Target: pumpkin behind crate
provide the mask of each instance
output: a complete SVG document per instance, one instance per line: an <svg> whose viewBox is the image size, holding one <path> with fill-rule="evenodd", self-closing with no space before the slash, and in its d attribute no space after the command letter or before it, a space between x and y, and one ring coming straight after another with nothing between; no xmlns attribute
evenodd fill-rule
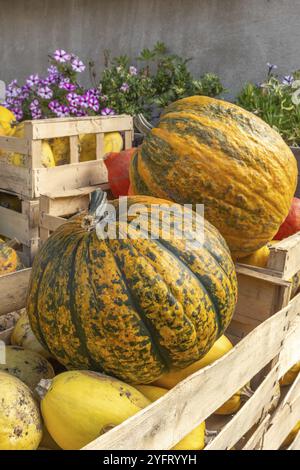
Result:
<svg viewBox="0 0 300 470"><path fill-rule="evenodd" d="M34 260L28 298L27 309L32 328L39 341L60 362L68 368L77 368L103 371L131 383L150 383L171 367L177 369L183 368L202 357L229 325L236 304L237 284L234 265L226 244L216 228L205 222L205 242L203 245L200 233L195 234L194 242L174 237L164 238L159 230L159 220L154 217L151 221L151 231L156 230L158 239L141 238L139 231L133 225L133 215L115 225L123 236L127 229L129 238L118 238L99 239L95 229L95 210L103 204L102 211L106 210L101 191L92 194L91 214L81 214L64 224L47 240ZM128 197L128 208L132 211L138 202L141 206L138 221L144 235L149 235L148 219L151 205L163 204L162 215L170 215L169 209L172 203L149 197ZM112 202L118 216L118 200ZM173 225L179 221L174 213ZM196 215L188 211L190 219ZM182 208L175 205L179 212Z"/></svg>
<svg viewBox="0 0 300 470"><path fill-rule="evenodd" d="M246 256L257 250L271 240L288 214L297 183L297 164L294 156L279 134L257 116L231 103L203 96L195 96L182 99L169 105L162 115L158 125L148 133L138 152L133 158L130 171L131 189L134 193L170 199L181 204L205 204L205 217L218 228L226 240L232 253L235 258Z"/></svg>
<svg viewBox="0 0 300 470"><path fill-rule="evenodd" d="M0 276L14 272L23 268L23 266L21 261L16 251L10 246L10 242L4 242L1 238L0 241Z"/></svg>

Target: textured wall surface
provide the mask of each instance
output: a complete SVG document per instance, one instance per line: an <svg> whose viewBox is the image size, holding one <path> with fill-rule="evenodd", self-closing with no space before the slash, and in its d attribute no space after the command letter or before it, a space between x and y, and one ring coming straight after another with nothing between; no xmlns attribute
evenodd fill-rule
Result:
<svg viewBox="0 0 300 470"><path fill-rule="evenodd" d="M0 0L0 79L8 81L15 77L22 78L34 71L42 73L46 66L48 52L60 47L77 53L86 61L90 58L96 59L99 67L103 66L103 49L110 49L113 54L131 54L134 58L143 46L151 47L157 40L165 41L172 51L194 59L190 65L193 72L198 75L208 71L219 73L231 93L235 93L246 80L258 81L263 78L267 61L277 64L281 73L286 73L299 67L300 23L300 0L9 0Z"/></svg>

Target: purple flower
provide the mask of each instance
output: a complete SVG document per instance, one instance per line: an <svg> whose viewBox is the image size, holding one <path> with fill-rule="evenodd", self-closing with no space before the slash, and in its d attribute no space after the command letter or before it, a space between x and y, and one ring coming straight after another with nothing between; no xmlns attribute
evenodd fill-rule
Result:
<svg viewBox="0 0 300 470"><path fill-rule="evenodd" d="M284 76L282 80L282 84L286 85L290 85L288 86L292 85L293 81L294 81L294 77L291 75L288 75Z"/></svg>
<svg viewBox="0 0 300 470"><path fill-rule="evenodd" d="M75 91L76 89L76 85L72 83L62 83L61 81L60 88L62 88L70 92Z"/></svg>
<svg viewBox="0 0 300 470"><path fill-rule="evenodd" d="M99 102L96 96L90 96L88 100L89 106L90 108L96 112L99 110Z"/></svg>
<svg viewBox="0 0 300 470"><path fill-rule="evenodd" d="M53 65L50 65L47 70L49 75L56 76L54 75L59 75L59 72L57 66Z"/></svg>
<svg viewBox="0 0 300 470"><path fill-rule="evenodd" d="M137 75L137 71L138 72L136 67L135 66L131 66L130 65L129 70L130 75Z"/></svg>
<svg viewBox="0 0 300 470"><path fill-rule="evenodd" d="M76 93L70 92L72 93L68 93L66 97L68 101L72 107L77 107L80 103L80 99L81 97Z"/></svg>
<svg viewBox="0 0 300 470"><path fill-rule="evenodd" d="M58 117L62 117L69 116L70 112L68 107L64 105L61 105L54 111Z"/></svg>
<svg viewBox="0 0 300 470"><path fill-rule="evenodd" d="M49 86L43 86L45 87L40 87L37 92L38 96L45 99L51 99L53 95L53 92Z"/></svg>
<svg viewBox="0 0 300 470"><path fill-rule="evenodd" d="M53 112L55 113L58 108L60 107L60 102L59 104L58 100L54 100L52 101L48 104L48 108Z"/></svg>
<svg viewBox="0 0 300 470"><path fill-rule="evenodd" d="M88 108L89 106L89 98L86 94L79 97L79 105L83 108Z"/></svg>
<svg viewBox="0 0 300 470"><path fill-rule="evenodd" d="M71 62L71 66L74 71L79 73L84 71L85 70L85 66L83 62L77 57L74 57Z"/></svg>
<svg viewBox="0 0 300 470"><path fill-rule="evenodd" d="M97 96L95 97L99 98L101 93L100 89L96 88L91 88L86 91L86 96L90 97L93 96Z"/></svg>
<svg viewBox="0 0 300 470"><path fill-rule="evenodd" d="M58 85L60 89L65 89L65 86L70 83L70 78L66 77L63 77L60 81Z"/></svg>
<svg viewBox="0 0 300 470"><path fill-rule="evenodd" d="M23 117L23 112L21 108L13 108L12 111L13 112L15 116L17 121L21 121Z"/></svg>
<svg viewBox="0 0 300 470"><path fill-rule="evenodd" d="M106 107L101 110L101 115L104 116L111 115L115 115L115 111L113 109Z"/></svg>
<svg viewBox="0 0 300 470"><path fill-rule="evenodd" d="M62 49L59 49L54 52L53 57L56 61L60 63L64 63L70 60L71 56L71 55L66 52L66 51Z"/></svg>
<svg viewBox="0 0 300 470"><path fill-rule="evenodd" d="M11 90L10 91L16 86L17 86L17 80L15 79L11 81L7 86L7 90Z"/></svg>
<svg viewBox="0 0 300 470"><path fill-rule="evenodd" d="M268 61L267 63L268 71L268 75L270 75L273 71L273 70L277 69L277 65L269 63Z"/></svg>
<svg viewBox="0 0 300 470"><path fill-rule="evenodd" d="M40 108L36 108L36 109L31 110L31 113L32 119L38 119L42 118L42 112Z"/></svg>
<svg viewBox="0 0 300 470"><path fill-rule="evenodd" d="M61 78L59 74L49 74L45 81L47 81L49 85L57 83Z"/></svg>
<svg viewBox="0 0 300 470"><path fill-rule="evenodd" d="M39 108L39 101L36 99L34 99L30 104L29 106L30 110L33 110Z"/></svg>
<svg viewBox="0 0 300 470"><path fill-rule="evenodd" d="M39 80L39 75L37 74L32 74L34 75L30 75L28 79L27 78L26 82L29 87L32 87L39 84L40 78Z"/></svg>
<svg viewBox="0 0 300 470"><path fill-rule="evenodd" d="M127 83L123 83L121 87L120 86L120 91L124 92L128 92L129 88L129 85Z"/></svg>

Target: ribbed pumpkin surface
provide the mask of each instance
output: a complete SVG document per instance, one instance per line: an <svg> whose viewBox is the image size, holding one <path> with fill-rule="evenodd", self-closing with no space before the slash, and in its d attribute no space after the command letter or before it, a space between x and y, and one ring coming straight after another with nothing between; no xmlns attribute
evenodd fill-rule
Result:
<svg viewBox="0 0 300 470"><path fill-rule="evenodd" d="M288 213L295 190L297 178L297 164L294 156L279 134L272 129L258 117L230 103L203 96L195 96L180 100L170 105L165 111L157 127L152 130L145 139L143 144L132 160L131 171L131 189L134 194L142 194L169 199L179 203L203 203L205 207L205 217L218 228L226 240L234 257L243 257L255 251L271 240Z"/></svg>
<svg viewBox="0 0 300 470"><path fill-rule="evenodd" d="M235 308L237 288L234 266L226 244L216 229L207 222L205 226L205 244L197 248L190 242L176 238L168 239L133 239L136 233L128 221L116 222L120 232L128 228L128 239L113 239L99 240L94 229L89 231L81 227L84 215L80 215L60 227L46 242L35 259L33 267L27 309L32 328L39 341L61 362L68 368L82 368L109 373L132 383L147 383L153 381L170 368L183 368L202 357L228 326ZM140 226L147 232L149 204L172 203L148 197L128 197L129 209L134 202L146 205L139 218Z"/></svg>

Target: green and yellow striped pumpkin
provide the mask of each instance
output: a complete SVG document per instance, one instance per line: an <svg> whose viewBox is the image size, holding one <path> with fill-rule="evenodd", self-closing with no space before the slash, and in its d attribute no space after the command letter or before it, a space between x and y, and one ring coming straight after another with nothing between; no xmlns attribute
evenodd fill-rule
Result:
<svg viewBox="0 0 300 470"><path fill-rule="evenodd" d="M102 371L132 383L150 383L170 369L184 368L206 354L218 337L222 335L230 322L236 304L237 286L234 265L224 239L212 225L205 223L204 244L196 244L175 236L155 239L142 238L132 224L134 215L118 221L118 201L113 201L117 214L117 227L121 234L128 230L128 238L104 239L98 238L95 227L90 225L96 205L93 201L91 215L81 214L71 219L51 235L36 257L33 266L28 298L27 310L33 332L41 343L54 357L68 368L87 369ZM148 231L148 212L152 204L165 203L165 208L161 214L169 213L170 202L148 197L135 197L127 199L129 209L133 209L136 203L143 205L138 220L144 236ZM151 229L159 223L154 216L151 220ZM99 194L94 194L95 201Z"/></svg>
<svg viewBox="0 0 300 470"><path fill-rule="evenodd" d="M205 207L205 217L218 228L226 240L232 253L235 258L247 256L257 250L271 240L288 213L296 187L297 177L297 164L294 156L279 134L255 115L231 103L203 96L194 96L177 101L167 107L158 124L146 137L143 144L133 158L130 173L132 194L143 194L172 200L180 204L193 203L203 203Z"/></svg>

